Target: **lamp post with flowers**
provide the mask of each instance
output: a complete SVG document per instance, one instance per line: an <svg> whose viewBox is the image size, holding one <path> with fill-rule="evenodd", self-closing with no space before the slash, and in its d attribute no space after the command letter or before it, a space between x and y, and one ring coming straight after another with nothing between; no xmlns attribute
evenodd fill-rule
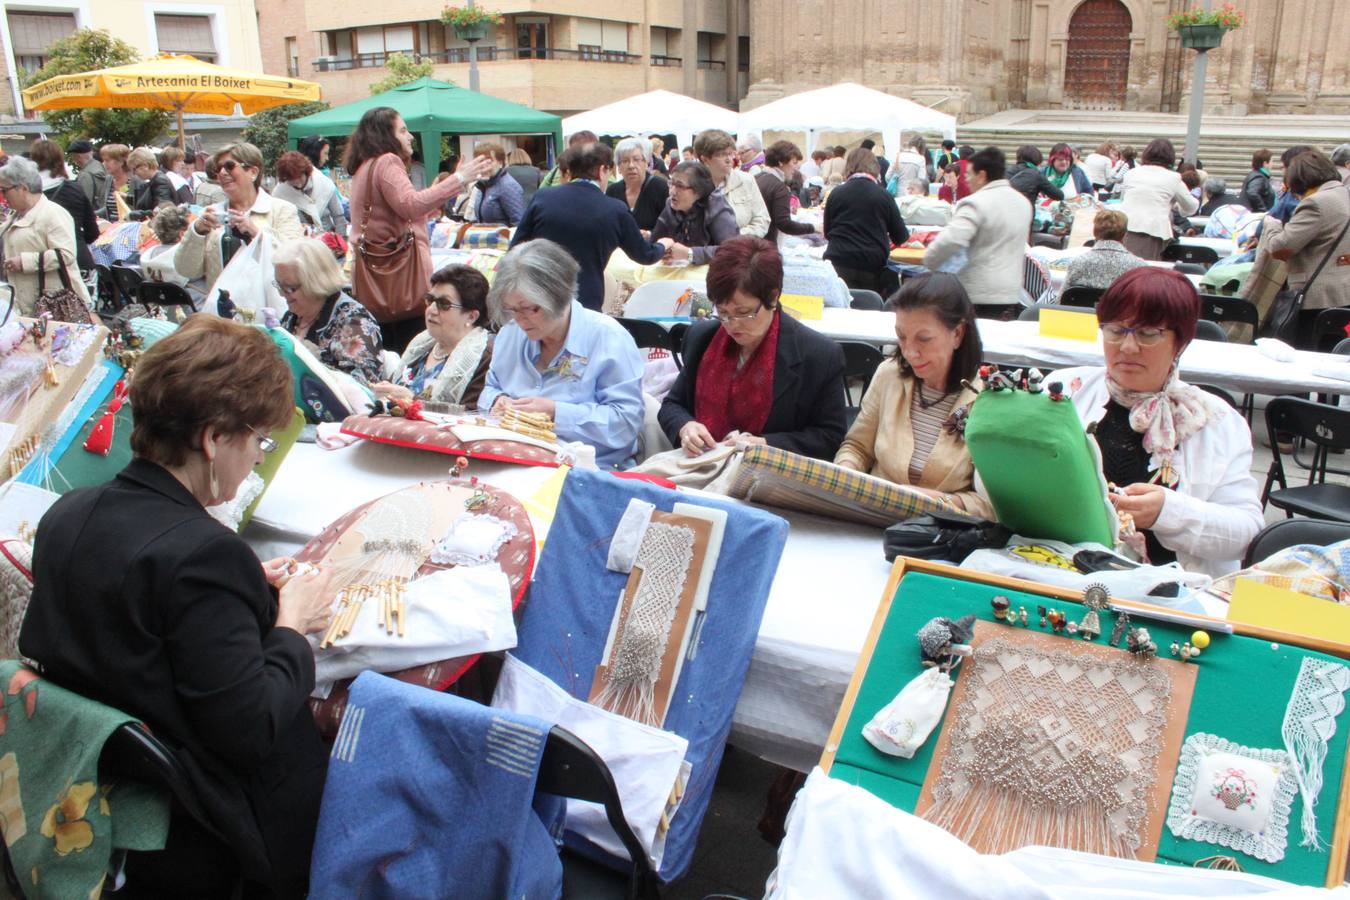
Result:
<svg viewBox="0 0 1350 900"><path fill-rule="evenodd" d="M1245 15L1231 3L1226 3L1217 11L1211 9L1209 0L1204 0L1203 8L1196 8L1170 16L1167 21L1168 27L1178 32L1183 48L1195 49L1197 54L1194 65L1184 160L1194 164L1198 155L1200 121L1203 115L1204 95L1207 72L1207 52L1221 45L1225 32L1242 27L1245 23Z"/></svg>
<svg viewBox="0 0 1350 900"><path fill-rule="evenodd" d="M477 66L477 42L486 37L490 26L503 24L504 18L496 12L475 6L474 0L467 0L467 5L463 7L445 6L439 18L443 24L451 27L456 37L469 43L470 90L479 92L479 80Z"/></svg>

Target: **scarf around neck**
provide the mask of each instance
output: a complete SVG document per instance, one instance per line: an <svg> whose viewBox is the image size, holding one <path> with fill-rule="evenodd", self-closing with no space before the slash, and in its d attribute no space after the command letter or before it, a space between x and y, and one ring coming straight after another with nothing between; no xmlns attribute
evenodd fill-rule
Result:
<svg viewBox="0 0 1350 900"><path fill-rule="evenodd" d="M770 328L759 345L743 365L737 368L740 348L723 327L718 328L699 364L695 387L695 418L707 428L715 440L721 441L733 431L760 436L771 412L777 347L782 312L775 310Z"/></svg>
<svg viewBox="0 0 1350 900"><path fill-rule="evenodd" d="M1042 170L1045 176L1056 188L1062 188L1068 181L1072 173L1073 166L1061 173L1054 169L1053 165L1048 165Z"/></svg>
<svg viewBox="0 0 1350 900"><path fill-rule="evenodd" d="M1129 421L1132 429L1143 436L1142 444L1146 451L1170 460L1181 443L1199 431L1222 412L1222 401L1179 379L1175 360L1163 387L1159 392L1132 391L1122 387L1106 373L1106 386L1111 399L1129 411Z"/></svg>

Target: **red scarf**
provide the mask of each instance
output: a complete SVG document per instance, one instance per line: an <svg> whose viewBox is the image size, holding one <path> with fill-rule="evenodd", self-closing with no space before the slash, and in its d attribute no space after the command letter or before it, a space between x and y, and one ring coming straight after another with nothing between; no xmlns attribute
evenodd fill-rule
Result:
<svg viewBox="0 0 1350 900"><path fill-rule="evenodd" d="M781 313L775 310L769 330L745 364L737 369L740 347L723 328L718 328L700 362L695 385L695 418L707 428L715 440L722 441L732 430L759 436L766 425L772 406L775 365Z"/></svg>

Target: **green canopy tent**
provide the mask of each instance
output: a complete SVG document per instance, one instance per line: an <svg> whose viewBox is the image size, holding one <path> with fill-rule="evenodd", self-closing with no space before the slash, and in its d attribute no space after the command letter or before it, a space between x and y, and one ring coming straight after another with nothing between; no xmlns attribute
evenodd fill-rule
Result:
<svg viewBox="0 0 1350 900"><path fill-rule="evenodd" d="M386 92L288 122L288 139L294 147L301 138L309 136L346 137L353 132L364 113L376 107L390 106L400 113L410 131L419 136L429 185L440 165L440 142L442 134L543 134L553 137L553 153L558 152L562 145L560 117L429 77L425 77Z"/></svg>

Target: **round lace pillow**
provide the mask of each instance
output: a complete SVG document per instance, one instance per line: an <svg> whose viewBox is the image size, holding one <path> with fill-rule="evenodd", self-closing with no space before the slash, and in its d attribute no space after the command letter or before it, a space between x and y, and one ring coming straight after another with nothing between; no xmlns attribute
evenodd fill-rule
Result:
<svg viewBox="0 0 1350 900"><path fill-rule="evenodd" d="M15 538L0 539L0 658L18 658L17 644L19 632L32 592L32 545Z"/></svg>

